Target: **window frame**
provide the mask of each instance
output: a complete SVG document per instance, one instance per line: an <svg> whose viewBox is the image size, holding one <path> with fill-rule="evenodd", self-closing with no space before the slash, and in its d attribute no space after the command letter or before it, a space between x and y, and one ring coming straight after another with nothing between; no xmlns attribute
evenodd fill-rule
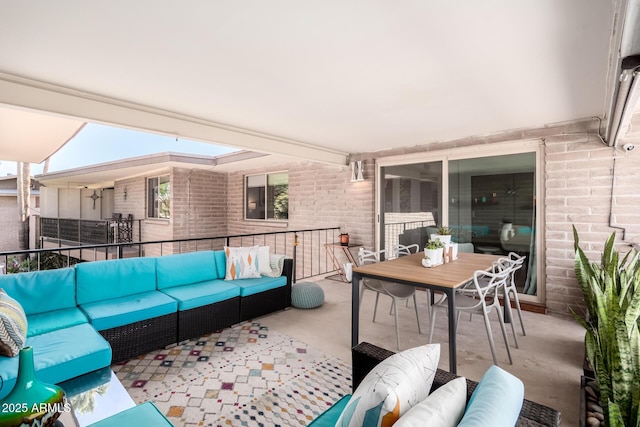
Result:
<svg viewBox="0 0 640 427"><path fill-rule="evenodd" d="M172 198L171 193L171 174L166 173L164 174L150 176L145 178L145 189L146 197L145 216L147 219L158 220L171 220L171 202ZM165 212L160 207L160 185L168 182L169 187L168 194L168 207L166 216L161 216L161 212ZM151 189L150 185L152 180L156 180L153 191L155 192L152 196L150 193ZM166 177L166 181L161 180ZM153 196L153 202L151 199Z"/></svg>
<svg viewBox="0 0 640 427"><path fill-rule="evenodd" d="M243 201L244 221L251 221L285 223L289 220L288 198L289 196L289 170L279 170L281 171L276 171L244 175L243 180L244 193L243 196ZM274 206L269 207L269 176L285 174L286 173L287 181L286 197L287 199L286 218L269 218L269 212L276 211ZM258 199L254 201L249 200L250 189L249 184L249 179L263 176L264 190L261 195L253 193ZM261 217L249 217L249 205L253 203L259 204L264 203L264 215ZM256 208L260 208L260 206L256 206Z"/></svg>

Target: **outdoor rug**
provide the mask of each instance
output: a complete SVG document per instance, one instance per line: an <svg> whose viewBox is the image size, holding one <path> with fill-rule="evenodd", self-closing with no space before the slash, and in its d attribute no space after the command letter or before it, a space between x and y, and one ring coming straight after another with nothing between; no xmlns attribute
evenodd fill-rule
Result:
<svg viewBox="0 0 640 427"><path fill-rule="evenodd" d="M246 322L232 327L115 365L112 368L135 402L152 401L175 426L263 426L267 427L290 426L305 426L343 396L351 392L351 365L339 359L327 356L322 351L270 329L266 325L255 322Z"/></svg>

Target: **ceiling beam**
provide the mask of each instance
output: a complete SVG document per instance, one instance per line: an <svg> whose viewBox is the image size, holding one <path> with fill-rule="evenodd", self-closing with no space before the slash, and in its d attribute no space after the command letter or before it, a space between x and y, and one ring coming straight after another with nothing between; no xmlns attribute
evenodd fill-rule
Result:
<svg viewBox="0 0 640 427"><path fill-rule="evenodd" d="M82 119L86 121L129 128L232 147L263 153L285 155L293 158L331 164L346 165L348 161L348 153L341 152L311 145L303 142L229 126L202 119L77 90L28 79L0 72L0 103L55 114Z"/></svg>

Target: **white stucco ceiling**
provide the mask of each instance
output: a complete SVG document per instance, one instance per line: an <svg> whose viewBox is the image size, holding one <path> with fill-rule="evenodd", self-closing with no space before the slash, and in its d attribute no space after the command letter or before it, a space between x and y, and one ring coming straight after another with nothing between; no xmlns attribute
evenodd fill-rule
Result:
<svg viewBox="0 0 640 427"><path fill-rule="evenodd" d="M621 3L617 0L577 0L391 1L377 0L304 2L288 0L230 2L214 0L197 0L186 2L128 1L39 0L27 2L2 1L0 7L0 104L15 105L77 117L84 120L121 125L252 150L344 164L347 154L418 145L443 140L594 117L605 117L611 97L619 30L613 26Z"/></svg>

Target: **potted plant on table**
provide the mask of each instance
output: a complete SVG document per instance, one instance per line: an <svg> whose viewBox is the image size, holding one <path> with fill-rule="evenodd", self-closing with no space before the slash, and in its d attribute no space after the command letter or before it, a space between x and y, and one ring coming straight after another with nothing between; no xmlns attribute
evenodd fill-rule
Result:
<svg viewBox="0 0 640 427"><path fill-rule="evenodd" d="M439 226L437 230L437 233L429 235L432 241L439 240L441 241L443 245L448 245L451 241L451 229L447 226Z"/></svg>
<svg viewBox="0 0 640 427"><path fill-rule="evenodd" d="M444 244L438 239L435 240L430 240L427 244L424 249L424 258L429 260L429 266L436 266L443 263L443 250Z"/></svg>
<svg viewBox="0 0 640 427"><path fill-rule="evenodd" d="M575 271L577 279L584 296L587 311L585 319L571 310L575 319L586 329L585 342L586 357L594 369L595 377L600 393L600 400L604 413L605 426L640 426L640 333L638 329L640 314L640 263L637 250L632 249L621 258L619 253L615 250L615 232L607 239L600 263L591 262L580 247L577 231L574 226Z"/></svg>

